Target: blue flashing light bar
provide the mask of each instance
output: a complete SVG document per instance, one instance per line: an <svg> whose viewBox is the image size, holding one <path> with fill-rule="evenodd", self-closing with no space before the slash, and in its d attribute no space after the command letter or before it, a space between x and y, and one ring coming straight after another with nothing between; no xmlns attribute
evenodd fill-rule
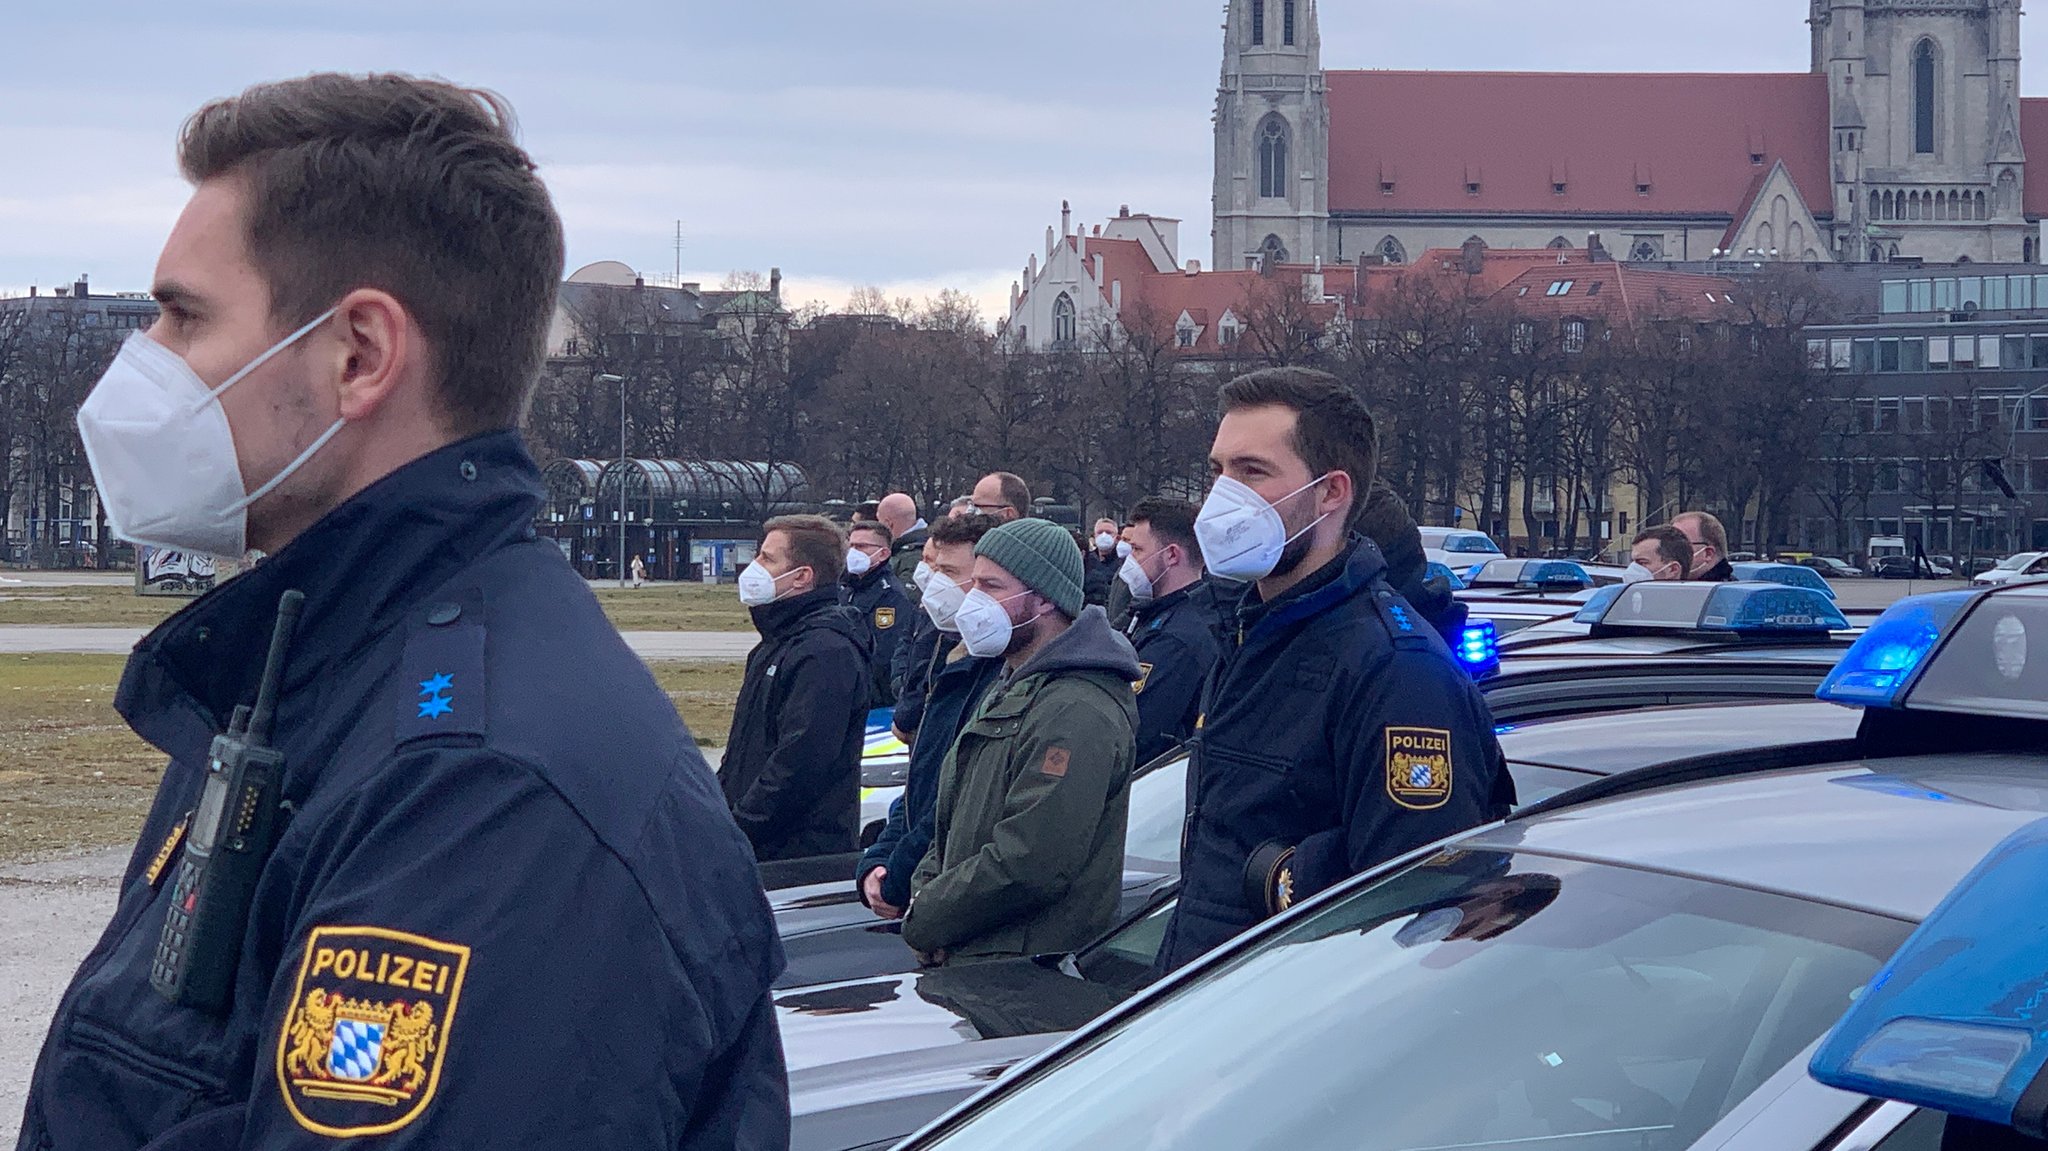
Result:
<svg viewBox="0 0 2048 1151"><path fill-rule="evenodd" d="M1464 627L1459 642L1453 652L1458 661L1474 679L1486 678L1499 670L1498 629L1492 620L1469 621Z"/></svg>
<svg viewBox="0 0 2048 1151"><path fill-rule="evenodd" d="M1948 592L1913 597L1896 602L1859 638L1822 683L1816 695L1821 700L1845 705L1889 708L1898 707L1915 676L1960 613L1982 593Z"/></svg>
<svg viewBox="0 0 2048 1151"><path fill-rule="evenodd" d="M1817 571L1803 566L1791 564L1752 562L1732 565L1736 580L1747 582L1769 582L1810 589L1822 593L1832 600L1837 598L1835 590Z"/></svg>
<svg viewBox="0 0 2048 1151"><path fill-rule="evenodd" d="M1740 632L1761 631L1823 631L1846 630L1850 624L1829 596L1800 586L1737 584L1722 584L1708 599L1699 621L1701 630Z"/></svg>
<svg viewBox="0 0 2048 1151"><path fill-rule="evenodd" d="M1449 586L1452 591L1464 590L1468 585L1460 576L1447 565L1435 562L1430 562L1425 565L1425 580L1441 577Z"/></svg>
<svg viewBox="0 0 2048 1151"><path fill-rule="evenodd" d="M1610 609L1630 585L1616 584L1599 588L1574 617L1574 622L1586 624L1599 624Z"/></svg>

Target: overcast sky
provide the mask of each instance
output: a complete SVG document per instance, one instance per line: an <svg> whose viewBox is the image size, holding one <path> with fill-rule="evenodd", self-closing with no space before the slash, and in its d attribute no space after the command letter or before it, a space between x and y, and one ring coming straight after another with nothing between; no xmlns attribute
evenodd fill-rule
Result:
<svg viewBox="0 0 2048 1151"><path fill-rule="evenodd" d="M352 0L197 0L71 4L8 0L0 51L0 292L67 282L84 271L99 290L146 289L156 253L186 196L171 151L178 122L199 103L260 80L324 69L413 71L491 87L511 98L568 226L570 267L615 258L659 277L673 273L675 220L684 223L684 277L714 282L733 269L783 268L793 297L839 303L856 284L920 296L947 285L972 291L993 312L1066 198L1082 221L1100 221L1120 205L1183 218L1184 257L1207 257L1211 110L1221 49L1222 0L583 0ZM1719 0L1710 7L1648 0L1329 0L1321 6L1326 68L1708 71L1805 70L1809 53L1804 0ZM2028 20L2026 55L2048 62L2048 23ZM2048 91L2048 65L2029 73L2028 94Z"/></svg>

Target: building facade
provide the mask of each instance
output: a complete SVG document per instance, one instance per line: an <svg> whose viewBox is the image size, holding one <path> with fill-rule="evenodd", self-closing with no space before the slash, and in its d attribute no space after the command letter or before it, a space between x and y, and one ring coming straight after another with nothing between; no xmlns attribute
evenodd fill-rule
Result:
<svg viewBox="0 0 2048 1151"><path fill-rule="evenodd" d="M2048 212L2048 187L2030 190L2025 169L2029 142L2048 149L2048 100L2020 98L2019 0L1811 0L1811 71L1792 74L1580 74L1325 70L1315 0L1230 0L1215 117L1214 267L1244 268L1260 260L1395 263L1476 238L1493 248L1576 248L1594 231L1624 260L1695 261L1725 257L1811 262L1892 260L2035 262L2041 259L2039 222Z"/></svg>

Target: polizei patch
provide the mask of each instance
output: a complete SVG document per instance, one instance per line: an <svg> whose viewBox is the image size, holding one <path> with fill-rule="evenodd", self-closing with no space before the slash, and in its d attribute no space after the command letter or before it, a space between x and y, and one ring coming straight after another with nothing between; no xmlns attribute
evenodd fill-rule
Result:
<svg viewBox="0 0 2048 1151"><path fill-rule="evenodd" d="M1409 727L1387 727L1386 732L1386 751L1387 793L1398 805L1415 810L1435 809L1447 803L1453 789L1453 769L1450 732L1444 729Z"/></svg>
<svg viewBox="0 0 2048 1151"><path fill-rule="evenodd" d="M380 927L317 927L308 938L279 1041L277 1075L286 1106L300 1125L315 1133L335 1137L374 1136L398 1130L423 1113L435 1094L471 949Z"/></svg>

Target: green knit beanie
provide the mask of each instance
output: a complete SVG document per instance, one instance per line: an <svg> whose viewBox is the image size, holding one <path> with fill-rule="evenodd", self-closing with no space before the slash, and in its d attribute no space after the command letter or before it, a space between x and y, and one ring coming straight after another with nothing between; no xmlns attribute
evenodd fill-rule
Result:
<svg viewBox="0 0 2048 1151"><path fill-rule="evenodd" d="M1045 519L1023 519L1006 523L985 534L976 546L975 556L989 558L1032 590L1050 600L1055 608L1070 619L1078 617L1085 605L1083 561L1079 547L1067 531Z"/></svg>

